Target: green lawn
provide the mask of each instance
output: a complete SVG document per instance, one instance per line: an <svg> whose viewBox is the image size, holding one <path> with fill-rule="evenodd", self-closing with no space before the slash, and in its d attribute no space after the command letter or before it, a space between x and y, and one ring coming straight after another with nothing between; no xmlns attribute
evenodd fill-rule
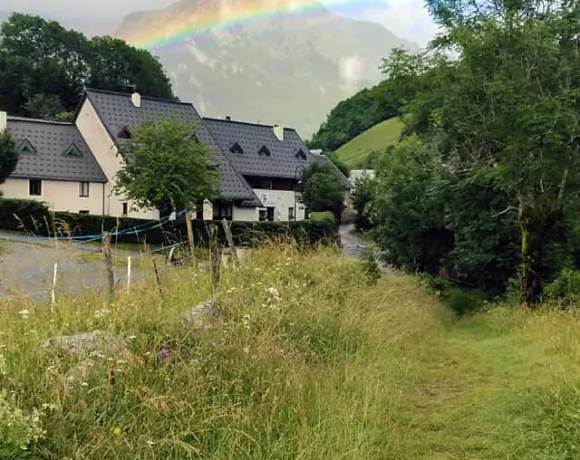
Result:
<svg viewBox="0 0 580 460"><path fill-rule="evenodd" d="M580 458L580 318L576 311L547 310L530 313L513 306L499 305L469 318L454 317L415 277L392 273L371 285L358 261L347 259L334 250L300 251L284 245L256 251L239 269L224 268L219 286L212 290L209 271L185 270L161 272L162 293L153 280L135 285L130 293L121 292L112 306L96 293L77 299L60 298L50 307L20 299L0 303L0 457L34 460L71 459L99 460L103 459L338 460L574 460ZM103 348L86 356L41 346L49 337L95 330L106 331L127 340L127 349ZM213 296L224 312L211 328L196 330L182 319L185 310Z"/></svg>
<svg viewBox="0 0 580 460"><path fill-rule="evenodd" d="M397 118L392 118L376 125L358 136L337 150L336 153L339 159L352 169L358 168L365 160L369 154L374 151L383 151L389 146L397 143L402 130L402 122Z"/></svg>

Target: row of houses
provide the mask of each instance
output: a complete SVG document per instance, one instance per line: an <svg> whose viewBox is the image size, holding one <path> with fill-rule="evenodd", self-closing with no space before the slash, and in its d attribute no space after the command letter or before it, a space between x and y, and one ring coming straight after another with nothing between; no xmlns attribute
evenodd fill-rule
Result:
<svg viewBox="0 0 580 460"><path fill-rule="evenodd" d="M196 216L201 219L224 219L242 221L288 221L305 219L305 210L296 193L299 177L306 166L313 161L332 164L347 191L349 182L327 157L310 151L296 131L288 128L223 119L201 118L193 104L143 97L138 93L121 93L87 89L72 122L66 123L10 116L0 111L0 131L9 130L17 141L20 157L17 168L0 188L5 198L30 199L44 201L54 211L149 219L159 219L159 212L154 209L136 209L123 196L115 194L114 189L117 174L124 162L119 148L131 138L132 131L142 123L172 116L196 124L195 136L198 141L210 147L218 165L221 198L211 203L207 202Z"/></svg>

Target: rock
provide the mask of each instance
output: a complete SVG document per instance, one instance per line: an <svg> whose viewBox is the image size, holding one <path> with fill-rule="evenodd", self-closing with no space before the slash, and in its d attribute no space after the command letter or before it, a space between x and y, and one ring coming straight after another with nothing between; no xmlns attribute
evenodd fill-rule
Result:
<svg viewBox="0 0 580 460"><path fill-rule="evenodd" d="M208 301L193 307L186 312L184 316L185 321L192 324L195 329L210 328L214 322L222 318L223 317L223 313L220 308L210 301Z"/></svg>
<svg viewBox="0 0 580 460"><path fill-rule="evenodd" d="M54 337L44 342L44 348L52 347L75 354L80 354L84 352L105 351L109 351L122 352L126 351L126 342L119 337L100 331L92 332L66 336L60 336Z"/></svg>

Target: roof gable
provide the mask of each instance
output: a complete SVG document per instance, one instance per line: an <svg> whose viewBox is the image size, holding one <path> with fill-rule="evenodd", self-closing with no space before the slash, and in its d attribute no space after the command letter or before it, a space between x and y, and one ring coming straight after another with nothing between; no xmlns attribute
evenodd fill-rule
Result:
<svg viewBox="0 0 580 460"><path fill-rule="evenodd" d="M31 178L51 180L95 182L106 183L107 178L82 137L76 126L70 123L62 123L15 117L8 117L8 129L17 141L20 149L26 146L32 146L34 150L33 154L26 154L20 155L17 167L10 177L21 178Z"/></svg>

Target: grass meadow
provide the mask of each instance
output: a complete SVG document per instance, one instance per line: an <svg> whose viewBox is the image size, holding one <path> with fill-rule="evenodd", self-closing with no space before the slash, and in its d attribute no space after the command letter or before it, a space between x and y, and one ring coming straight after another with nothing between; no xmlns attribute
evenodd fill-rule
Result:
<svg viewBox="0 0 580 460"><path fill-rule="evenodd" d="M92 290L79 297L59 297L55 304L32 302L17 296L0 304L0 458L56 460L149 459L321 460L500 459L559 460L580 458L580 319L575 311L546 310L533 313L501 304L470 317L455 318L417 278L390 272L375 284L368 280L360 262L343 257L333 248L301 253L291 246L281 245L258 249L238 269L224 268L220 285L213 289L208 272L195 269L162 271L162 291L149 279L120 292L112 305L105 295ZM120 340L99 350L77 354L42 345L52 337L99 330ZM192 306L211 299L220 307L220 317L200 330L184 320L184 313Z"/></svg>

